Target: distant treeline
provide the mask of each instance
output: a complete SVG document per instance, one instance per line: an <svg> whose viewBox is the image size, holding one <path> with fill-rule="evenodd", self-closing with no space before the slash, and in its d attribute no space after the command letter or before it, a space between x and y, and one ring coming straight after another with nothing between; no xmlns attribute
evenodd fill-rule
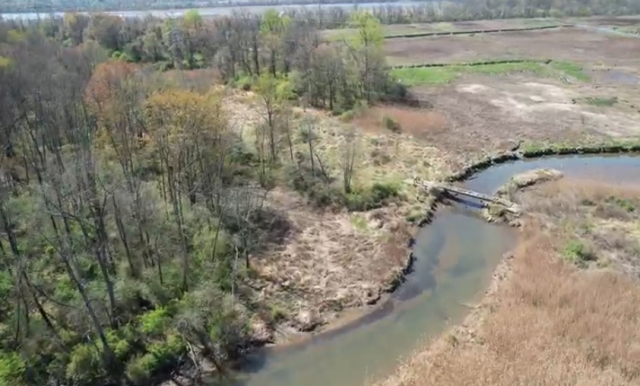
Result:
<svg viewBox="0 0 640 386"><path fill-rule="evenodd" d="M626 15L640 13L640 2L635 0L618 0L614 2L605 0L521 0L516 2L505 0L491 0L417 1L410 6L406 0L387 0L371 10L383 24L394 24L439 21L457 21L502 18L580 16L603 15ZM159 0L133 0L125 2L118 0L8 0L0 4L0 13L39 12L95 12L118 11L136 11L254 6L302 5L319 4L329 5L366 4L376 3L376 0L368 1L358 0L354 1L340 0L237 0L217 1L213 0L191 1ZM299 14L303 17L317 18L331 28L344 25L353 11L352 7L327 7L322 9L310 8L286 9L286 13Z"/></svg>
<svg viewBox="0 0 640 386"><path fill-rule="evenodd" d="M0 5L0 13L41 12L90 12L123 11L165 10L178 9L209 8L240 6L266 6L289 5L328 4L346 4L369 3L369 1L327 0L245 0L224 0L220 1L214 0L188 1L156 0L136 0L124 2L117 0L55 0L51 1L25 0L10 0ZM388 0L383 3L393 3L407 0Z"/></svg>

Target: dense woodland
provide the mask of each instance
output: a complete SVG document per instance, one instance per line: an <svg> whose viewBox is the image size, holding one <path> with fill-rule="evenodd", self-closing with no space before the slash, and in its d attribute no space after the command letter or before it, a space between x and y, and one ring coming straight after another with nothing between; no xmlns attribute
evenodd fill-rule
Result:
<svg viewBox="0 0 640 386"><path fill-rule="evenodd" d="M286 231L286 215L269 205L267 193L278 184L307 196L310 206L367 210L398 194L396 187L375 184L365 189L353 187L355 148L350 140L345 142L340 175L330 175L315 151L314 125L295 118L292 105L312 106L342 113L379 100L406 100L406 90L389 77L382 52L383 35L379 19L368 12L282 15L272 10L259 17L247 13L207 20L193 10L180 19L125 19L104 15L67 14L64 18L27 22L7 21L0 23L0 282L0 385L154 385L168 378L197 377L203 368L214 368L219 375L251 345L269 340L256 334L255 321L272 326L282 317L256 298L250 283L252 259L267 241ZM224 108L225 92L234 87L254 91L259 100L261 125L239 129ZM359 30L357 34L333 44L322 43L317 30L338 24ZM425 21L436 14L388 10L380 17L396 22L409 18ZM251 131L252 145L240 137L243 130Z"/></svg>
<svg viewBox="0 0 640 386"><path fill-rule="evenodd" d="M194 375L203 363L224 375L225 364L239 357L248 346L270 339L255 335L254 323L271 324L283 317L258 300L245 279L252 276L251 259L264 243L286 230L286 216L267 204L267 192L278 184L308 195L311 204L363 210L378 205L398 192L380 185L354 192L351 185L354 152L346 148L343 176L330 176L314 151L313 125L302 126L292 117L291 106L297 103L344 110L364 101L372 102L400 88L387 76L381 52L383 38L379 21L367 13L354 14L350 22L361 34L343 45L321 46L314 29L270 11L261 19L241 17L205 22L196 11L179 20L127 20L99 15L90 19L79 15L29 24L0 23L0 140L2 144L0 214L0 385L150 385L181 373ZM259 99L263 122L256 127L237 128L224 107L225 83L253 89ZM211 66L212 71L157 71L161 68L190 69ZM253 145L239 137L242 131L252 133Z"/></svg>

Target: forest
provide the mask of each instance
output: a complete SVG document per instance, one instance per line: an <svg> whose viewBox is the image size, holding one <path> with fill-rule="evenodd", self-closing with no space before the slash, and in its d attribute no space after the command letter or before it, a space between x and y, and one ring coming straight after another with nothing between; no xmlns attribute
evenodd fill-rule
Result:
<svg viewBox="0 0 640 386"><path fill-rule="evenodd" d="M305 197L310 207L331 210L365 211L402 197L396 185L374 184L365 188L353 186L355 147L348 140L343 146L340 175L331 175L314 149L316 145L313 124L298 120L293 107L324 109L342 115L363 105L411 99L407 90L390 76L382 51L383 35L380 22L427 21L445 18L503 17L520 13L524 8L488 8L475 8L453 7L446 14L425 8L365 12L301 13L281 14L273 10L259 16L239 12L231 16L207 20L194 10L179 19L126 19L105 15L66 14L62 19L0 22L0 266L0 385L153 385L169 379L198 378L208 371L224 377L229 365L254 346L273 339L260 333L264 325L272 326L285 316L252 288L252 260L266 243L287 232L287 218L269 203L268 193L277 188L295 191ZM226 93L236 90L252 91L260 101L261 124L250 128L238 127L225 107ZM319 30L338 25L353 28L359 32L339 42L323 43ZM593 1L589 12L609 12L608 4ZM584 10L568 3L567 14ZM251 144L240 133L251 129Z"/></svg>
<svg viewBox="0 0 640 386"><path fill-rule="evenodd" d="M304 94L307 105L346 110L361 101L380 99L399 89L388 76L380 50L382 38L379 22L368 13L354 14L351 23L363 33L344 47L320 47L314 30L271 11L262 18L226 18L208 24L194 11L182 19L156 23L97 16L90 19L77 15L30 24L8 23L0 24L0 125L2 136L1 256L0 289L2 296L0 378L5 385L73 384L78 385L149 385L176 376L179 369L196 369L203 360L224 375L225 363L235 360L251 345L271 339L256 337L254 324L276 323L278 317L250 286L252 253L286 229L286 220L266 202L267 192L281 185L308 195L310 204L320 207L348 207L357 211L377 206L395 191L378 186L366 191L351 190L349 163L339 183L322 169L322 160L314 154L313 127L294 127L290 108ZM231 81L261 97L263 123L255 128L251 152L224 108L225 87L213 87L213 75L220 85ZM132 63L128 55L141 62L159 63L168 68L196 68L212 65L216 72L160 72L151 65ZM307 142L305 153L294 151L293 142Z"/></svg>

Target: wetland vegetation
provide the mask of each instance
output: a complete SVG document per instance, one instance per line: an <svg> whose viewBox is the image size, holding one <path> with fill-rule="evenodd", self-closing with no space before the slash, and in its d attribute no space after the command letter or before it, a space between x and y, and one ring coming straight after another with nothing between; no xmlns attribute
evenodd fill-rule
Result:
<svg viewBox="0 0 640 386"><path fill-rule="evenodd" d="M243 13L208 20L193 10L180 19L123 19L107 15L66 14L63 19L0 22L0 139L2 143L0 213L0 308L0 379L13 385L67 384L83 385L183 383L234 378L230 368L257 345L286 342L335 322L349 309L367 310L400 285L412 261L407 243L414 231L408 226L433 211L435 201L407 181L416 176L444 182L495 157L599 150L635 151L638 147L637 39L579 28L530 31L477 36L431 37L386 40L384 23L425 22L436 16L428 8L332 14L321 22L314 13L286 14L271 11L259 16ZM512 194L530 214L523 227L527 240L542 240L538 260L528 256L527 244L500 268L525 275L508 274L516 287L536 276L530 287L507 291L503 285L489 299L503 299L524 323L493 331L487 321L504 322L507 313L471 314L478 324L472 335L449 335L426 349L431 356L471 369L483 355L497 359L485 378L490 385L499 368L514 370L511 380L537 381L543 374L519 369L537 357L551 365L553 358L578 351L577 340L594 341L582 362L566 362L593 379L633 382L635 375L621 335L638 327L625 321L632 306L618 303L613 319L593 319L611 327L612 335L594 335L588 320L564 351L529 350L510 362L499 350L516 345L523 324L535 331L527 342L534 348L547 331L537 312L555 313L562 303L581 307L557 320L559 324L583 318L588 294L575 295L593 283L610 284L611 295L633 287L633 242L611 238L617 231L633 232L638 204L629 191L562 181L548 184L559 197L544 199L545 189ZM470 373L426 366L418 356L385 383L409 385L425 377L444 384L460 384ZM532 15L494 15L492 10L448 7L449 29L471 28L453 20ZM540 293L544 274L559 286L570 276L576 287ZM324 28L339 25L354 31L327 43ZM544 22L493 20L490 28L505 28L514 24L548 25ZM595 19L582 23L638 23L632 18ZM451 63L444 67L390 68L394 65ZM559 350L567 331L560 331L551 348ZM421 24L419 28L443 30L446 26ZM498 61L494 64L470 65L479 60ZM576 204L582 211L557 210ZM499 63L517 56L523 63Z"/></svg>

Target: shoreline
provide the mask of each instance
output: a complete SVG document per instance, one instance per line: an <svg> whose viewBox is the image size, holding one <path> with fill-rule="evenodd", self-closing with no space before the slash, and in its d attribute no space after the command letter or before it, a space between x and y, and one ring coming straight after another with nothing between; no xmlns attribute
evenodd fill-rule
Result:
<svg viewBox="0 0 640 386"><path fill-rule="evenodd" d="M305 345L313 339L320 339L334 335L339 335L357 327L360 322L375 312L381 310L391 299L392 294L407 280L407 276L412 272L414 267L415 257L412 249L408 254L402 269L385 289L380 297L364 307L358 307L342 310L345 315L341 315L327 324L318 326L314 329L306 332L297 332L292 340L276 340L272 343L256 344L253 351L264 349L273 350L292 348ZM461 182L491 167L510 162L526 159L534 159L547 157L573 155L593 155L640 154L640 143L636 142L626 143L608 143L580 146L556 145L533 147L519 151L507 152L487 157L471 164L460 171L445 178L445 182ZM426 212L413 225L418 229L426 226L431 223L440 203L444 203L444 195L428 196L425 204ZM510 251L505 254L494 272L494 276L505 269L503 265L506 260L510 260L515 251ZM409 249L415 244L415 238L411 236L407 242ZM488 293L485 291L479 304L483 302ZM505 227L511 225L505 223ZM494 285L492 280L490 286Z"/></svg>

